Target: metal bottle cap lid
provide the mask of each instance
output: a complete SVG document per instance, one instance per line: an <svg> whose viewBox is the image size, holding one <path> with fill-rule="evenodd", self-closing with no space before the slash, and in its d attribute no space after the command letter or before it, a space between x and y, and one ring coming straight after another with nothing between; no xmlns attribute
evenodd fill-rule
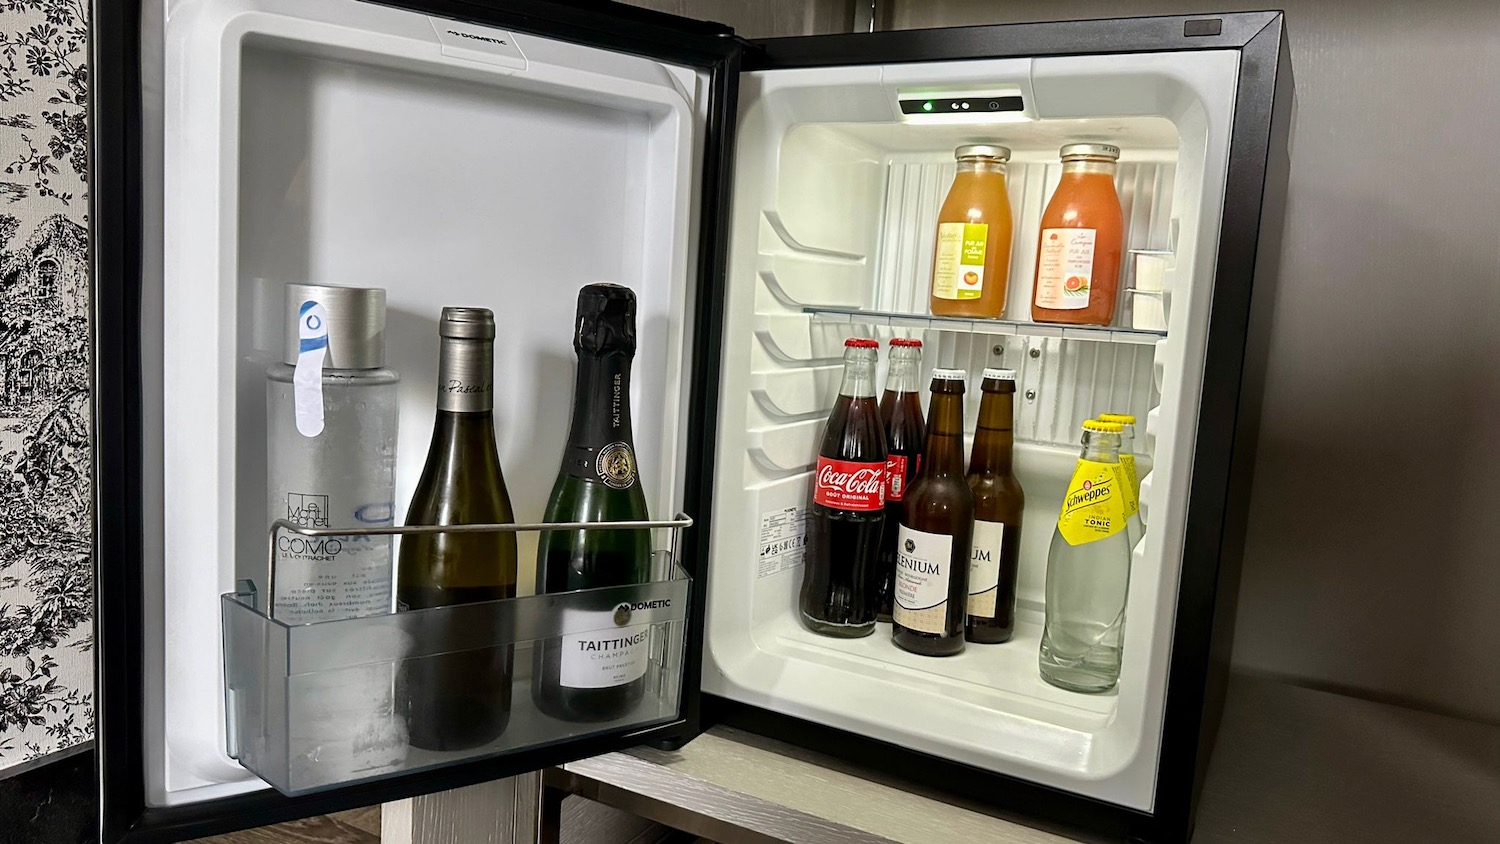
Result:
<svg viewBox="0 0 1500 844"><path fill-rule="evenodd" d="M955 159L961 159L969 157L980 157L996 159L1002 162L1008 161L1011 155L1011 150L1004 146L993 144L970 144L957 147L955 151Z"/></svg>
<svg viewBox="0 0 1500 844"><path fill-rule="evenodd" d="M1122 426L1118 423L1098 421L1099 420L1087 420L1082 423L1082 427L1084 431L1099 433L1113 433L1118 434L1123 431Z"/></svg>
<svg viewBox="0 0 1500 844"><path fill-rule="evenodd" d="M612 352L633 355L636 350L636 321L637 297L631 289L622 285L601 282L587 285L580 289L577 306L577 320L574 343L575 352L582 354L602 354Z"/></svg>
<svg viewBox="0 0 1500 844"><path fill-rule="evenodd" d="M949 380L964 381L968 378L966 371L962 369L955 369L939 368L933 370L931 377L935 380Z"/></svg>
<svg viewBox="0 0 1500 844"><path fill-rule="evenodd" d="M494 314L490 309L479 307L444 307L441 314L439 333L441 337L464 339L493 340L496 332Z"/></svg>
<svg viewBox="0 0 1500 844"><path fill-rule="evenodd" d="M983 378L987 380L991 379L996 380L1015 381L1017 376L1013 369L999 368L986 368L983 372Z"/></svg>
<svg viewBox="0 0 1500 844"><path fill-rule="evenodd" d="M1121 414L1108 413L1101 414L1097 417L1100 421L1118 423L1122 425L1135 425L1137 421L1136 416L1129 414Z"/></svg>
<svg viewBox="0 0 1500 844"><path fill-rule="evenodd" d="M379 368L385 365L385 325L386 293L384 289L322 285L288 284L286 288L286 302L284 362L293 365L297 363L300 347L300 326L303 306L309 303L321 304L325 318L323 325L310 327L315 331L326 329L328 338L327 355L323 365L325 369L357 370Z"/></svg>
<svg viewBox="0 0 1500 844"><path fill-rule="evenodd" d="M1117 161L1121 154L1120 147L1104 143L1087 142L1089 143L1075 143L1064 145L1060 151L1060 156L1064 161L1073 158L1103 158Z"/></svg>

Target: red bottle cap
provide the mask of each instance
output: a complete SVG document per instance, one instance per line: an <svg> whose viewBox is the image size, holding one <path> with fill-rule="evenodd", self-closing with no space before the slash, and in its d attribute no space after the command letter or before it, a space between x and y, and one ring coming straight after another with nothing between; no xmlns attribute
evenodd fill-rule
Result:
<svg viewBox="0 0 1500 844"><path fill-rule="evenodd" d="M876 340L865 338L848 338L845 343L845 347L860 348L874 348L878 349L879 345Z"/></svg>
<svg viewBox="0 0 1500 844"><path fill-rule="evenodd" d="M890 342L890 346L903 347L909 347L920 348L924 345L921 340L910 338L893 338Z"/></svg>

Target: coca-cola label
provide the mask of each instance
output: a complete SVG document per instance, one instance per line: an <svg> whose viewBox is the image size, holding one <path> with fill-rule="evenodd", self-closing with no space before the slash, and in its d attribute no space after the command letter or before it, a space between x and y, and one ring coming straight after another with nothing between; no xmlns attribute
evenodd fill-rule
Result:
<svg viewBox="0 0 1500 844"><path fill-rule="evenodd" d="M873 511L883 508L886 488L886 464L846 461L820 456L817 465L813 498L815 503L829 508L850 511Z"/></svg>
<svg viewBox="0 0 1500 844"><path fill-rule="evenodd" d="M909 458L905 455L892 454L887 457L886 470L886 482L885 501L890 502L897 502L902 501L910 480L919 471L921 455L917 455L913 458ZM912 463L912 470L908 472L908 463Z"/></svg>

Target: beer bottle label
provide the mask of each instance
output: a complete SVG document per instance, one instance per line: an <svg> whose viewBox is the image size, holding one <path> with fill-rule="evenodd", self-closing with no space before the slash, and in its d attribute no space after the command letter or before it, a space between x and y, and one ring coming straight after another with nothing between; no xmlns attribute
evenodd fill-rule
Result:
<svg viewBox="0 0 1500 844"><path fill-rule="evenodd" d="M886 483L886 463L868 463L839 460L820 456L817 463L813 499L815 503L829 508L850 511L875 511L883 508Z"/></svg>
<svg viewBox="0 0 1500 844"><path fill-rule="evenodd" d="M573 615L591 616L584 621L584 626L600 625L601 629L562 636L560 685L570 688L595 689L623 685L644 676L648 664L650 626L645 624L622 627L609 626L617 622L618 610L593 613L567 611L567 627L576 625Z"/></svg>
<svg viewBox="0 0 1500 844"><path fill-rule="evenodd" d="M1006 551L1005 544L1007 527L1004 523L976 520L973 527L970 572L969 576L968 615L993 619L995 612L1002 557Z"/></svg>
<svg viewBox="0 0 1500 844"><path fill-rule="evenodd" d="M1125 499L1125 510L1127 518L1139 512L1138 489L1139 482L1134 454L1124 453L1120 457L1120 464L1126 483L1124 487Z"/></svg>
<svg viewBox="0 0 1500 844"><path fill-rule="evenodd" d="M952 535L922 532L901 524L898 531L896 567L894 621L910 630L942 635L947 633L947 621L950 578L952 573Z"/></svg>
<svg viewBox="0 0 1500 844"><path fill-rule="evenodd" d="M1110 537L1124 530L1127 521L1125 488L1128 484L1119 463L1105 463L1080 459L1066 493L1058 522L1058 530L1068 543L1075 546Z"/></svg>

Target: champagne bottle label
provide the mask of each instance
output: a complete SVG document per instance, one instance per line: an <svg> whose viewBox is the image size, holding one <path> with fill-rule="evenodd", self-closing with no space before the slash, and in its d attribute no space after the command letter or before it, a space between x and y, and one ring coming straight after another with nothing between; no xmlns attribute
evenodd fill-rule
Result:
<svg viewBox="0 0 1500 844"><path fill-rule="evenodd" d="M894 621L907 629L941 635L946 632L950 578L952 573L952 535L922 532L901 524L897 540Z"/></svg>
<svg viewBox="0 0 1500 844"><path fill-rule="evenodd" d="M883 508L886 479L886 464L846 461L819 456L817 465L813 498L815 503L833 509L856 511L873 511Z"/></svg>
<svg viewBox="0 0 1500 844"><path fill-rule="evenodd" d="M1067 491L1058 521L1058 530L1069 544L1075 546L1110 537L1125 529L1127 518L1124 488L1127 484L1119 464L1080 459Z"/></svg>
<svg viewBox="0 0 1500 844"><path fill-rule="evenodd" d="M596 462L595 469L598 479L613 489L627 489L636 483L636 462L634 453L629 443L621 441L610 443L600 450Z"/></svg>
<svg viewBox="0 0 1500 844"><path fill-rule="evenodd" d="M622 627L608 627L618 622L617 611L591 613L576 611L566 612L565 627L583 626L603 628L579 634L563 635L559 685L570 688L596 689L613 687L629 683L644 676L648 663L650 626L645 624Z"/></svg>

